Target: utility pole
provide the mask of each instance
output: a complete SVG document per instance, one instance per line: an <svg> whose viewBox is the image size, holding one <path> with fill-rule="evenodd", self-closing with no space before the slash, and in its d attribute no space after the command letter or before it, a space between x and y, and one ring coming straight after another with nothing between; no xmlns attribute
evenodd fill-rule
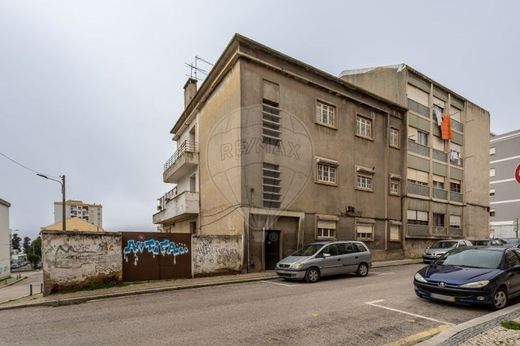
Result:
<svg viewBox="0 0 520 346"><path fill-rule="evenodd" d="M62 200L62 230L65 231L66 229L66 209L65 205L66 195L65 193L66 191L65 184L66 186L65 179L65 175L63 175L59 176L60 180L54 179L47 176L43 174L37 173L37 176L39 176L46 179L54 181L60 184L61 184Z"/></svg>

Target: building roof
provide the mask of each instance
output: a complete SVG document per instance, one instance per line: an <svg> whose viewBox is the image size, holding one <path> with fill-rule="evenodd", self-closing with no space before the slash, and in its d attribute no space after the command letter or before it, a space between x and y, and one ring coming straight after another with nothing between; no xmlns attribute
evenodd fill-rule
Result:
<svg viewBox="0 0 520 346"><path fill-rule="evenodd" d="M102 228L91 223L83 220L79 218L74 217L66 219L66 225L67 231L73 231L104 232L103 228ZM62 222L60 221L42 228L42 230L55 230L57 231L62 230Z"/></svg>
<svg viewBox="0 0 520 346"><path fill-rule="evenodd" d="M102 205L101 204L89 203L84 202L80 200L66 200L65 203L65 205L79 205L86 206L101 207L102 209ZM55 201L54 204L57 205L62 205L62 201Z"/></svg>
<svg viewBox="0 0 520 346"><path fill-rule="evenodd" d="M516 129L518 130L515 130L501 134L492 134L491 138L491 142L499 141L508 139L520 136L520 129Z"/></svg>
<svg viewBox="0 0 520 346"><path fill-rule="evenodd" d="M318 76L342 85L346 89L360 93L368 96L375 100L381 101L393 108L402 111L407 111L407 109L401 105L378 95L345 80L289 56L237 33L233 37L205 79L195 95L186 107L170 132L175 135L177 134L185 121L192 112L197 104L201 101L202 95L212 88L213 85L217 84L219 79L228 66L229 62L233 61L234 53L242 46L247 47L267 53L267 54L283 61L297 66Z"/></svg>
<svg viewBox="0 0 520 346"><path fill-rule="evenodd" d="M10 203L0 198L0 205L3 205L7 207L10 207L11 205Z"/></svg>

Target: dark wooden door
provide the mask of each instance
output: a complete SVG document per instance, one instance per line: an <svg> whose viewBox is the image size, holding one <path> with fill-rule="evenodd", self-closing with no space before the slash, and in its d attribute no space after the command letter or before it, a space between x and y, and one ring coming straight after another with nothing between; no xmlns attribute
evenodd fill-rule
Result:
<svg viewBox="0 0 520 346"><path fill-rule="evenodd" d="M267 229L265 237L265 270L274 270L277 262L280 260L280 231L268 230Z"/></svg>

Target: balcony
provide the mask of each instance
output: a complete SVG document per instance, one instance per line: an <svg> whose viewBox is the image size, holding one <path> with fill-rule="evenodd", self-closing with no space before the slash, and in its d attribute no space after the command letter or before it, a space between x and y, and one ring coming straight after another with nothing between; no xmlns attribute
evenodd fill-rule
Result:
<svg viewBox="0 0 520 346"><path fill-rule="evenodd" d="M195 169L199 162L198 145L195 141L187 140L180 145L176 151L168 160L164 165L163 180L166 183L178 183L181 178Z"/></svg>
<svg viewBox="0 0 520 346"><path fill-rule="evenodd" d="M407 236L412 237L416 236L423 237L429 237L429 227L428 225L414 224L408 224L407 227Z"/></svg>
<svg viewBox="0 0 520 346"><path fill-rule="evenodd" d="M453 227L449 227L449 236L457 238L462 238L463 236L463 230L461 228Z"/></svg>
<svg viewBox="0 0 520 346"><path fill-rule="evenodd" d="M446 200L448 199L448 193L447 191L443 189L433 188L432 191L432 197L437 199Z"/></svg>
<svg viewBox="0 0 520 346"><path fill-rule="evenodd" d="M428 197L430 196L430 190L429 186L414 183L408 182L407 185L407 194L418 195Z"/></svg>
<svg viewBox="0 0 520 346"><path fill-rule="evenodd" d="M415 141L409 140L408 143L408 151L414 153L424 156L429 157L430 155L430 148L417 143Z"/></svg>
<svg viewBox="0 0 520 346"><path fill-rule="evenodd" d="M453 191L450 191L450 201L461 203L463 202L463 195L461 193Z"/></svg>
<svg viewBox="0 0 520 346"><path fill-rule="evenodd" d="M433 159L437 160L438 161L447 162L447 157L448 157L447 153L444 152L436 149L432 149Z"/></svg>
<svg viewBox="0 0 520 346"><path fill-rule="evenodd" d="M419 114L424 117L429 118L430 118L430 111L429 107L427 107L411 99L408 99L408 108L418 114Z"/></svg>
<svg viewBox="0 0 520 346"><path fill-rule="evenodd" d="M179 221L189 218L199 213L199 194L195 192L186 191L176 195L176 190L174 189L159 199L160 203L158 207L160 211L153 215L153 224L161 224ZM175 190L174 195L172 192Z"/></svg>
<svg viewBox="0 0 520 346"><path fill-rule="evenodd" d="M447 228L444 226L433 226L432 231L432 235L435 236L439 236L443 237L447 236Z"/></svg>
<svg viewBox="0 0 520 346"><path fill-rule="evenodd" d="M460 122L456 120L452 119L451 120L451 126L453 130L457 131L462 133L464 130L464 125Z"/></svg>

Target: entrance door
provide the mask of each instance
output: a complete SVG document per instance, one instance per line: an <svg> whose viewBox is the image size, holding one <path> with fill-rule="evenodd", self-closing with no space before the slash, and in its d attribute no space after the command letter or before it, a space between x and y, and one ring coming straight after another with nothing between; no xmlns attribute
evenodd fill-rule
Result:
<svg viewBox="0 0 520 346"><path fill-rule="evenodd" d="M274 270L277 262L280 260L280 231L267 230L265 238L265 270Z"/></svg>

